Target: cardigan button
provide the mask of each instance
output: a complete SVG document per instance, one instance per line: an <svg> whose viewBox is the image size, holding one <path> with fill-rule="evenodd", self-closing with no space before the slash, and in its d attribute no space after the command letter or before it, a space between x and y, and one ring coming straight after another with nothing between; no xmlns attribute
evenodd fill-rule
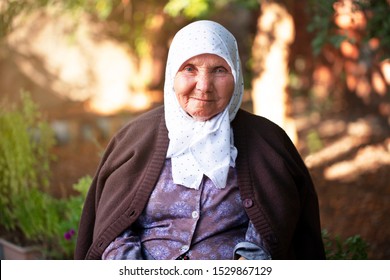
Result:
<svg viewBox="0 0 390 280"><path fill-rule="evenodd" d="M248 198L249 199L244 199L243 204L243 205L245 208L249 208L253 206L254 202L253 204L253 200Z"/></svg>

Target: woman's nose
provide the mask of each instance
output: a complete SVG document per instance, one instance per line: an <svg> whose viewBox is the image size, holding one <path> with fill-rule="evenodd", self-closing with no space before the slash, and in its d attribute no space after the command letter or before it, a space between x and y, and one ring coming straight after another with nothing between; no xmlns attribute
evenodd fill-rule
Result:
<svg viewBox="0 0 390 280"><path fill-rule="evenodd" d="M202 93L206 93L211 92L213 87L212 76L210 73L199 73L197 76L197 80L196 89L202 92Z"/></svg>

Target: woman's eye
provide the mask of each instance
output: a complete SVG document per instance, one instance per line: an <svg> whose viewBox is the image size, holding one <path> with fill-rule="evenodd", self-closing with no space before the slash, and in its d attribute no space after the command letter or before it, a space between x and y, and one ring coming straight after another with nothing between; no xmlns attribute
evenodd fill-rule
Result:
<svg viewBox="0 0 390 280"><path fill-rule="evenodd" d="M228 72L227 69L221 66L222 67L218 67L214 69L214 72L217 73L227 73Z"/></svg>
<svg viewBox="0 0 390 280"><path fill-rule="evenodd" d="M192 72L196 69L191 65L188 65L184 67L183 70L187 72Z"/></svg>

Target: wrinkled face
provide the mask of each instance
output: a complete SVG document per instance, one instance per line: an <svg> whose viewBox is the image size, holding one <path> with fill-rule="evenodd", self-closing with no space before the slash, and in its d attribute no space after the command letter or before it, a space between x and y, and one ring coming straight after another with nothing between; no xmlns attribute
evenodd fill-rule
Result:
<svg viewBox="0 0 390 280"><path fill-rule="evenodd" d="M195 119L201 121L205 121L210 119L224 110L229 103L234 90L234 78L232 74L231 69L227 62L222 58L213 54L202 54L197 56L192 57L182 64L177 73L174 80L174 91L181 107L191 116Z"/></svg>

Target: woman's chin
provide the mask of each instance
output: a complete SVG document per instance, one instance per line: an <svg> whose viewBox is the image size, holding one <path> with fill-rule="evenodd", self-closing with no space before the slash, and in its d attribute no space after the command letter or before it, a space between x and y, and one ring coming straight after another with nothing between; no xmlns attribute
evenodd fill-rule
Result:
<svg viewBox="0 0 390 280"><path fill-rule="evenodd" d="M207 121L211 119L219 113L208 113L200 112L202 113L197 112L192 114L189 113L189 114L194 120L202 122Z"/></svg>

